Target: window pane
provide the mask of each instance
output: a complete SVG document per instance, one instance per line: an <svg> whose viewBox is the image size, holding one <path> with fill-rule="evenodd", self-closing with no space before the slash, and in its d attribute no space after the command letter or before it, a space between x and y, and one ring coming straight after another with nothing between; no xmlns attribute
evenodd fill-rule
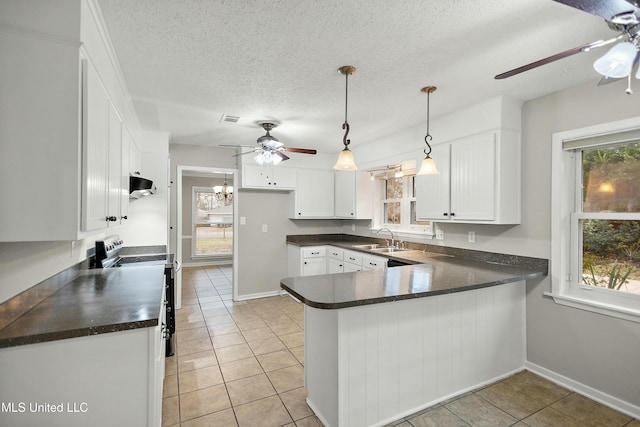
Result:
<svg viewBox="0 0 640 427"><path fill-rule="evenodd" d="M640 212L640 142L623 144L609 147L586 149L582 152L583 201L583 212Z"/></svg>
<svg viewBox="0 0 640 427"><path fill-rule="evenodd" d="M386 192L385 199L401 199L403 196L403 178L390 178L386 180Z"/></svg>
<svg viewBox="0 0 640 427"><path fill-rule="evenodd" d="M195 220L193 236L195 249L195 255L220 255L232 253L233 224L233 207L217 199L215 193L211 191L195 191Z"/></svg>
<svg viewBox="0 0 640 427"><path fill-rule="evenodd" d="M582 280L585 285L597 286L630 293L640 294L640 221L587 219L582 222Z"/></svg>
<svg viewBox="0 0 640 427"><path fill-rule="evenodd" d="M401 224L401 202L388 202L384 204L384 223L391 224Z"/></svg>

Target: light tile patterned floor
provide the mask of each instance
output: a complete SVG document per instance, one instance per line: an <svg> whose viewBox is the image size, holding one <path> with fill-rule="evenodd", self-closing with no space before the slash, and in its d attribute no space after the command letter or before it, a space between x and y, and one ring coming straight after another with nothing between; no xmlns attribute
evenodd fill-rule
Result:
<svg viewBox="0 0 640 427"><path fill-rule="evenodd" d="M322 425L307 405L303 379L303 306L287 296L266 298L234 303L231 298L231 266L183 268L182 308L177 313L177 355L167 359L163 401L163 426L198 427L248 427L293 426L306 427ZM640 422L552 383L525 370L502 381L432 407L391 424L397 427L498 427L502 426L531 427L547 426L554 427L640 427Z"/></svg>

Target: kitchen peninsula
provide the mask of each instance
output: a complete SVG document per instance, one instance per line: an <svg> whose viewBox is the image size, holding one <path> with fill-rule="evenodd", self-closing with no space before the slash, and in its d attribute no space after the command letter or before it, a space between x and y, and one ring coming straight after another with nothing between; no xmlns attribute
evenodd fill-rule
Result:
<svg viewBox="0 0 640 427"><path fill-rule="evenodd" d="M281 287L305 304L305 384L308 394L308 404L326 426L368 426L383 425L444 400L523 369L525 358L525 281L546 275L548 261L544 260L458 250L469 257L452 256L446 249L434 247L429 252L414 245L407 250L388 253L395 259L402 259L411 265L373 270L281 279ZM301 246L324 244L332 247L371 252L353 236L338 236L333 240L304 239L288 236L288 244Z"/></svg>

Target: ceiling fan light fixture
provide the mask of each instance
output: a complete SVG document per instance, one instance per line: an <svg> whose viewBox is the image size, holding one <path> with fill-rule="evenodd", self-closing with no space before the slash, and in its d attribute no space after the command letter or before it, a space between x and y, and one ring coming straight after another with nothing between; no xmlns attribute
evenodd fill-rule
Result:
<svg viewBox="0 0 640 427"><path fill-rule="evenodd" d="M429 97L431 93L436 91L437 87L433 86L426 86L421 89L421 93L422 92L427 94L426 119L426 136L424 137L424 141L427 146L424 150L425 156L421 163L420 170L416 173L419 175L429 175L440 174L436 166L434 160L430 156L432 149L429 143L432 139L432 137L429 132Z"/></svg>
<svg viewBox="0 0 640 427"><path fill-rule="evenodd" d="M593 65L595 70L600 74L606 77L615 78L622 78L627 76L631 73L635 58L638 52L636 46L630 42L623 42L614 46L604 55L595 61Z"/></svg>
<svg viewBox="0 0 640 427"><path fill-rule="evenodd" d="M348 77L356 71L356 68L352 66L342 66L337 70L345 76L345 119L342 128L345 132L343 139L344 150L342 150L336 163L333 167L333 169L338 170L355 171L357 168L351 151L348 147L351 141L347 138L350 128L347 118L348 106Z"/></svg>

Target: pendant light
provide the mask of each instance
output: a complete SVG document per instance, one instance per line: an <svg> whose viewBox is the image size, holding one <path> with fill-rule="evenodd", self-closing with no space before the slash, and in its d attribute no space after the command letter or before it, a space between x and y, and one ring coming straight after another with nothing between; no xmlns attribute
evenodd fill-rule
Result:
<svg viewBox="0 0 640 427"><path fill-rule="evenodd" d="M428 175L439 174L434 161L430 156L432 149L429 143L432 139L432 137L429 132L429 99L430 93L434 92L437 88L434 86L426 86L421 89L422 92L427 94L427 117L426 115L427 120L426 135L424 139L427 146L424 150L426 157L422 160L420 168L417 174L420 175Z"/></svg>
<svg viewBox="0 0 640 427"><path fill-rule="evenodd" d="M345 76L345 119L342 128L345 132L343 139L344 148L341 152L337 161L333 168L337 170L352 171L357 170L357 167L354 161L353 155L349 148L350 141L347 137L350 129L347 119L348 93L348 77L356 71L355 67L351 66L342 66L337 70Z"/></svg>

